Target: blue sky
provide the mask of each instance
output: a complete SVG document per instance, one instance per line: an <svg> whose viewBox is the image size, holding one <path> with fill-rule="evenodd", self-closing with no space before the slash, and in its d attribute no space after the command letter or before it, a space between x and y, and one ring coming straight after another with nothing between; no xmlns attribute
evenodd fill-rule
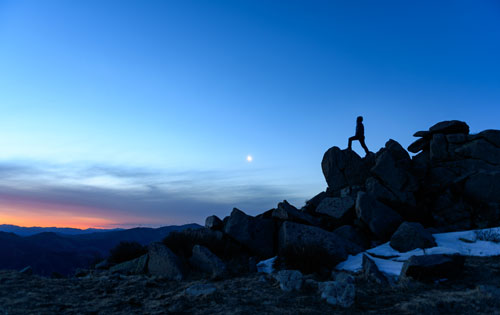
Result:
<svg viewBox="0 0 500 315"><path fill-rule="evenodd" d="M57 216L67 218L64 224L76 226L127 226L203 222L203 218L214 213L224 217L235 206L251 214L261 213L285 198L299 206L326 187L320 168L322 154L333 145L344 147L354 131L356 115L365 116L366 142L371 151L377 151L390 137L408 147L415 131L426 129L440 120L459 119L468 122L472 132L498 127L500 110L500 3L496 1L186 1L0 1L0 174L4 174L0 199L0 222L29 225L57 209ZM246 161L247 154L254 157L252 164ZM363 152L356 142L354 150Z"/></svg>

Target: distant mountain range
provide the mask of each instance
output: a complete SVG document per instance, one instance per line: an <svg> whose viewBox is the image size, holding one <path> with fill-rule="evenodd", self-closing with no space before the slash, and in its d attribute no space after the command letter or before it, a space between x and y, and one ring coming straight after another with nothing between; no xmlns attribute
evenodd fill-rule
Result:
<svg viewBox="0 0 500 315"><path fill-rule="evenodd" d="M85 229L68 228L46 227L22 227L14 225L0 224L0 232L14 233L20 236L28 236L45 232L53 232L59 234L72 235L89 234L87 233L116 231L124 229L91 229L93 228Z"/></svg>
<svg viewBox="0 0 500 315"><path fill-rule="evenodd" d="M49 277L54 271L66 275L70 275L78 268L86 268L98 259L107 257L110 250L122 241L134 241L144 245L156 241L160 241L173 231L183 230L189 228L201 228L199 224L187 224L180 226L168 226L157 228L136 228L120 230L96 231L72 229L46 228L54 231L22 236L18 234L29 233L33 229L44 229L42 228L18 228L18 233L8 232L0 232L0 269L13 269L18 270L27 266L31 266L35 273Z"/></svg>

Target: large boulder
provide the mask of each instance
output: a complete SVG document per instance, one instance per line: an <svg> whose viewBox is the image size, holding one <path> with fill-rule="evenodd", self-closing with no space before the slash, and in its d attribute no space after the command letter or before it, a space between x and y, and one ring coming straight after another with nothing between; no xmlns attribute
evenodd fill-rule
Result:
<svg viewBox="0 0 500 315"><path fill-rule="evenodd" d="M474 224L473 223L472 208L465 203L462 199L462 197L451 193L451 189L447 189L439 194L430 204L430 209L432 209L431 215L434 221L434 225L439 231L444 232L463 230L467 230L472 228Z"/></svg>
<svg viewBox="0 0 500 315"><path fill-rule="evenodd" d="M109 269L111 273L132 274L142 274L146 272L147 268L148 258L148 254L146 254L132 260L121 263L113 266Z"/></svg>
<svg viewBox="0 0 500 315"><path fill-rule="evenodd" d="M147 265L148 270L149 274L154 275L161 276L167 279L172 280L183 280L185 273L185 267L177 256L167 247L163 243L153 242L148 247L148 253L149 259Z"/></svg>
<svg viewBox="0 0 500 315"><path fill-rule="evenodd" d="M351 242L340 237L336 234L317 227L300 224L287 221L281 227L279 234L279 252L285 252L291 248L300 248L317 249L324 252L329 257L324 257L335 263L339 262L347 258L347 254L353 254L361 252L363 249Z"/></svg>
<svg viewBox="0 0 500 315"><path fill-rule="evenodd" d="M452 120L448 121L444 121L437 123L428 129L431 134L441 133L442 134L452 134L459 133L468 134L470 129L468 125L464 122L456 120Z"/></svg>
<svg viewBox="0 0 500 315"><path fill-rule="evenodd" d="M390 242L390 246L400 252L406 252L414 249L421 248L429 248L437 246L433 236L419 223L415 222L403 222L392 236Z"/></svg>
<svg viewBox="0 0 500 315"><path fill-rule="evenodd" d="M455 278L459 276L463 269L465 257L456 255L435 254L433 255L413 256L405 262L401 270L400 279L404 279L408 277L424 281L432 281L447 278Z"/></svg>
<svg viewBox="0 0 500 315"><path fill-rule="evenodd" d="M324 198L322 202L321 202L316 209L316 213L319 213L327 215L333 218L339 220L348 217L350 212L354 209L354 199L349 196L345 197L330 197Z"/></svg>
<svg viewBox="0 0 500 315"><path fill-rule="evenodd" d="M403 191L395 189L396 190L392 191L387 188L375 178L371 177L366 180L366 192L385 204L389 205L391 207L399 208L403 208L403 212L407 214L416 206L416 200L413 192L404 190Z"/></svg>
<svg viewBox="0 0 500 315"><path fill-rule="evenodd" d="M420 137L428 139L433 135L429 132L431 131L418 131L413 134L414 137Z"/></svg>
<svg viewBox="0 0 500 315"><path fill-rule="evenodd" d="M279 203L277 208L273 210L272 214L272 218L287 221L292 221L312 225L319 225L319 220L313 217L309 214L301 211L297 209L297 208L290 204L285 200Z"/></svg>
<svg viewBox="0 0 500 315"><path fill-rule="evenodd" d="M488 129L490 130L485 130L476 135L476 137L481 138L483 138L493 145L500 148L500 130L496 130Z"/></svg>
<svg viewBox="0 0 500 315"><path fill-rule="evenodd" d="M217 231L206 228L198 228L196 229L187 229L180 231L172 231L163 241L163 243L176 254L183 257L188 258L192 255L192 250L195 245L201 245L207 247L212 252L223 259L227 259L239 254L243 250L239 244L221 231Z"/></svg>
<svg viewBox="0 0 500 315"><path fill-rule="evenodd" d="M438 133L439 134L434 134L430 143L430 157L431 161L442 161L448 159L449 156L447 143L445 135Z"/></svg>
<svg viewBox="0 0 500 315"><path fill-rule="evenodd" d="M404 168L397 164L397 160L393 156L389 150L383 150L377 157L375 166L371 169L371 173L381 180L385 186L389 188L392 191L401 191L405 190L414 191L416 188L416 183L409 172Z"/></svg>
<svg viewBox="0 0 500 315"><path fill-rule="evenodd" d="M403 167L408 167L410 163L411 159L407 151L396 141L392 139L390 139L386 142L385 147L385 149L390 152L390 153L398 164L399 166Z"/></svg>
<svg viewBox="0 0 500 315"><path fill-rule="evenodd" d="M330 190L337 191L345 187L355 185L363 185L368 175L368 170L362 158L353 151L351 150L342 150L337 147L333 147L328 150L325 153L322 160L322 170Z"/></svg>
<svg viewBox="0 0 500 315"><path fill-rule="evenodd" d="M367 237L360 231L356 228L350 225L344 225L337 228L332 232L336 233L339 236L359 246L359 247L367 249L370 246L369 241Z"/></svg>
<svg viewBox="0 0 500 315"><path fill-rule="evenodd" d="M500 167L500 147L497 147L484 139L481 138L462 145L455 150L455 153L462 157L467 158L475 159L484 161L490 164L497 165L495 166Z"/></svg>
<svg viewBox="0 0 500 315"><path fill-rule="evenodd" d="M419 138L421 139L418 139L408 146L408 151L413 153L417 153L428 148L430 144L430 143L429 139L423 138Z"/></svg>
<svg viewBox="0 0 500 315"><path fill-rule="evenodd" d="M275 251L274 246L274 239L275 229L274 222L269 219L263 219L251 217L240 210L234 208L224 227L224 232L232 238L249 249L253 253L263 258L268 258L274 256Z"/></svg>
<svg viewBox="0 0 500 315"><path fill-rule="evenodd" d="M412 173L415 177L418 180L422 181L426 176L431 163L430 158L430 154L429 150L425 150L412 157Z"/></svg>
<svg viewBox="0 0 500 315"><path fill-rule="evenodd" d="M226 272L226 266L222 260L214 254L207 248L203 246L199 245L195 245L192 251L192 255L189 262L194 268L210 274L211 274L212 278L219 278L223 276Z"/></svg>
<svg viewBox="0 0 500 315"><path fill-rule="evenodd" d="M303 209L305 212L309 213L313 213L317 207L322 201L323 199L327 197L327 193L324 191L322 192L321 192L312 198L306 201L306 203Z"/></svg>
<svg viewBox="0 0 500 315"><path fill-rule="evenodd" d="M215 215L214 215L207 217L205 221L205 227L212 230L219 230L223 228L223 223L221 219Z"/></svg>
<svg viewBox="0 0 500 315"><path fill-rule="evenodd" d="M469 177L465 183L465 195L472 198L476 201L484 203L500 203L500 171L491 173L485 172L480 172Z"/></svg>
<svg viewBox="0 0 500 315"><path fill-rule="evenodd" d="M403 221L401 216L393 210L375 199L375 198L364 192L359 192L356 201L356 211L357 217L367 224L372 233L382 240L388 240L390 237Z"/></svg>

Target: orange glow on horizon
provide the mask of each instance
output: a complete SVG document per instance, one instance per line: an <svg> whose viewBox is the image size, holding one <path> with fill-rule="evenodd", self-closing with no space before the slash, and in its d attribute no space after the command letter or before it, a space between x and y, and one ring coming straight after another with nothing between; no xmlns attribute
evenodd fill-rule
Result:
<svg viewBox="0 0 500 315"><path fill-rule="evenodd" d="M112 228L121 227L124 218L117 219L113 219L113 214L103 209L88 208L83 206L71 205L51 204L36 202L16 201L6 203L0 201L0 224L8 224L26 227L59 227L83 229L92 228ZM137 218L131 218L127 217L128 222L137 220ZM95 215L100 212L104 215Z"/></svg>

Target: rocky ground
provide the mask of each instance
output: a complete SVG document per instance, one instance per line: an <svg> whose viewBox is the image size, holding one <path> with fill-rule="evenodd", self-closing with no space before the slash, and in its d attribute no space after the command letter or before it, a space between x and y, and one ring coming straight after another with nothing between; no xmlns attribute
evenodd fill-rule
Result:
<svg viewBox="0 0 500 315"><path fill-rule="evenodd" d="M0 271L0 314L183 314L317 314L340 313L375 313L410 314L415 313L438 314L500 314L500 257L467 257L463 274L459 279L445 281L438 283L426 283L410 280L390 286L380 286L358 275L355 277L356 287L356 298L353 306L346 309L330 306L315 291L313 286L304 286L301 292L284 292L272 277L255 273L240 277L217 281L190 279L182 281L175 281L141 275L129 276L103 274L81 278L61 279L52 279L27 275L12 271ZM195 296L188 293L188 289L200 284L215 287L215 292L203 295Z"/></svg>

